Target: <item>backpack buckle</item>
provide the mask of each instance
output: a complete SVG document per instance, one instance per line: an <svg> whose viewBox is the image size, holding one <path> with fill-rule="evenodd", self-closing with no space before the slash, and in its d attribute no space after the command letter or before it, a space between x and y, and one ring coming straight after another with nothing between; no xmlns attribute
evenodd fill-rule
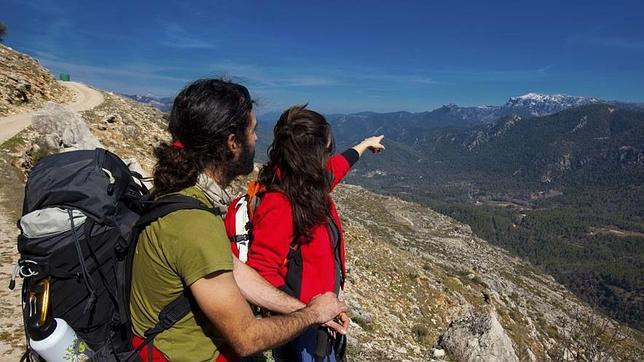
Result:
<svg viewBox="0 0 644 362"><path fill-rule="evenodd" d="M24 278L35 276L39 274L38 267L38 263L34 261L30 260L19 260L15 266L10 278L9 289L12 290L15 288L16 280L17 276L19 275Z"/></svg>
<svg viewBox="0 0 644 362"><path fill-rule="evenodd" d="M35 276L39 274L38 268L38 264L36 261L28 260L22 260L18 262L19 272L20 276L24 278Z"/></svg>

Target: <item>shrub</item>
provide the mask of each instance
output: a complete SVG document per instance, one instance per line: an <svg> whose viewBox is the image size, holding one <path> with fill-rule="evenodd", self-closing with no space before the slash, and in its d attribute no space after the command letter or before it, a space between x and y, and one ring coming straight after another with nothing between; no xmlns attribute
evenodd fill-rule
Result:
<svg viewBox="0 0 644 362"><path fill-rule="evenodd" d="M6 25L2 22L0 22L0 42L2 42L5 35L6 35L7 29Z"/></svg>
<svg viewBox="0 0 644 362"><path fill-rule="evenodd" d="M429 335L429 331L427 327L425 325L421 324L417 324L412 328L412 332L418 341L422 340Z"/></svg>

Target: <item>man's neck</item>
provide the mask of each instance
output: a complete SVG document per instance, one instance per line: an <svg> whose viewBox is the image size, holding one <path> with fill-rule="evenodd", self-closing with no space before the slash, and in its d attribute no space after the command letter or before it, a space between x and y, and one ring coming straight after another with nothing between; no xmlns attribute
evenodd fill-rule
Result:
<svg viewBox="0 0 644 362"><path fill-rule="evenodd" d="M217 173L205 172L200 175L197 184L197 186L203 190L208 199L212 202L214 206L218 208L222 215L225 215L228 205L232 200L231 196L219 182L215 177Z"/></svg>
<svg viewBox="0 0 644 362"><path fill-rule="evenodd" d="M215 182L223 189L229 186L232 181L231 179L228 179L227 174L223 169L219 168L212 168L205 170L205 174Z"/></svg>

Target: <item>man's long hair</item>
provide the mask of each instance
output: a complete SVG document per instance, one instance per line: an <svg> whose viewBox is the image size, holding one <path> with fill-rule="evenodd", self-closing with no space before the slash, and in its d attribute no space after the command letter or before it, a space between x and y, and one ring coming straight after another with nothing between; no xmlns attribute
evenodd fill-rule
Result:
<svg viewBox="0 0 644 362"><path fill-rule="evenodd" d="M265 185L268 190L274 190L282 192L289 198L292 208L295 237L311 238L311 229L325 220L330 206L330 200L329 195L332 175L326 170L326 163L334 148L334 143L330 125L322 115L309 109L305 105L291 107L281 115L274 129L274 139L269 148L269 162L259 171L259 182Z"/></svg>
<svg viewBox="0 0 644 362"><path fill-rule="evenodd" d="M169 119L168 129L174 141L179 141L183 147L162 142L154 151L157 161L154 171L155 194L164 194L178 191L196 184L199 175L208 167L215 165L226 170L233 156L227 148L227 140L230 134L234 134L237 140L246 145L246 131L251 121L251 113L253 105L249 92L244 86L220 79L202 79L193 82L183 89L174 100Z"/></svg>

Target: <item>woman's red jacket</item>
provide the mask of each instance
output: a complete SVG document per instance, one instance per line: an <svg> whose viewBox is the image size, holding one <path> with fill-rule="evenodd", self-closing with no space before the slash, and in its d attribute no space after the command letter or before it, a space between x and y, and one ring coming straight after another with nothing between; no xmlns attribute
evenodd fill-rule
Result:
<svg viewBox="0 0 644 362"><path fill-rule="evenodd" d="M261 196L261 200L255 211L252 221L252 239L249 250L247 264L252 267L269 282L274 286L285 290L288 269L294 261L285 262L289 256L289 252L294 239L292 210L290 200L281 192L270 191ZM289 274L290 279L288 284L299 283L297 296L303 303L308 303L314 296L329 291L335 292L336 278L336 258L332 240L327 222L315 226L312 230L312 240L300 243L299 250L301 254L301 270L295 278L300 279L293 281L293 273ZM333 176L331 191L343 179L359 156L356 151L351 149L347 152L330 157L327 163L327 168ZM331 199L329 214L338 229L339 238L338 242L341 276L343 286L346 272L345 263L345 247L341 223L335 205Z"/></svg>

